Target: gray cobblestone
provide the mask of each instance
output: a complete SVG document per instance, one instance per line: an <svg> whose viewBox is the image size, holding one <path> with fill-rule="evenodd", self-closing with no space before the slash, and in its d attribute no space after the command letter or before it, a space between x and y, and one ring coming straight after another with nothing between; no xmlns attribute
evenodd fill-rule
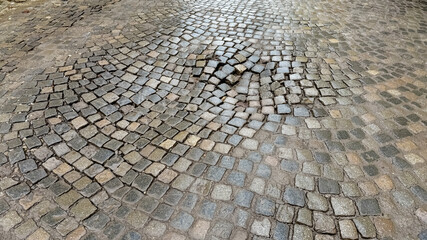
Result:
<svg viewBox="0 0 427 240"><path fill-rule="evenodd" d="M425 86L423 5L419 2L370 1L362 5L356 1L327 2L259 1L255 3L238 1L124 1L99 0L95 4L87 0L52 5L50 0L44 4L27 5L15 3L3 13L14 18L1 24L0 57L0 187L5 194L0 200L0 224L7 239L186 239L328 239L343 238L414 239L423 237L426 171L422 140L427 126L425 118Z"/></svg>

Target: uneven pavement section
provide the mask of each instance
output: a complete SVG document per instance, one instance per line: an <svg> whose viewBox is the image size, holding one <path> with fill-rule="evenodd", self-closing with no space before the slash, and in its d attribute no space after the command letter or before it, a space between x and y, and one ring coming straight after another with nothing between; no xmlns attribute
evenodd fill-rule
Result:
<svg viewBox="0 0 427 240"><path fill-rule="evenodd" d="M427 239L426 92L426 17L423 2L285 1L143 1L125 0L121 1L92 1L48 2L1 25L0 93L0 165L0 223L4 239L315 239Z"/></svg>

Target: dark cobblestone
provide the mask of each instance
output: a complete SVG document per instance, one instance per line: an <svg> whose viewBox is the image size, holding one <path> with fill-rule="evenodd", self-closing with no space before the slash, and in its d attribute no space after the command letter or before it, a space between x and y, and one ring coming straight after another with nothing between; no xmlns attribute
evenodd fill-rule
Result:
<svg viewBox="0 0 427 240"><path fill-rule="evenodd" d="M6 19L0 27L0 104L0 187L5 194L0 201L0 222L6 238L33 239L248 239L329 239L344 238L413 239L423 237L426 199L424 137L426 129L425 108L424 24L423 5L417 2L370 1L361 5L358 1L323 2L271 1L180 1L115 1L111 0L67 2L51 4L50 0L42 4L15 3L0 15Z"/></svg>

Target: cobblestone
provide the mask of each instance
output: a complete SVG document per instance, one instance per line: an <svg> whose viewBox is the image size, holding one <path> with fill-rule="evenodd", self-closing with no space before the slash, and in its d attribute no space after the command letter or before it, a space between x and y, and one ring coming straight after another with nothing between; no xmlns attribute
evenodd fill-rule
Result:
<svg viewBox="0 0 427 240"><path fill-rule="evenodd" d="M355 214L356 213L353 201L351 199L345 198L336 197L332 197L331 200L332 207L334 211L334 214L338 216L351 216Z"/></svg>
<svg viewBox="0 0 427 240"><path fill-rule="evenodd" d="M265 237L269 237L270 235L270 231L271 225L270 221L266 218L265 218L261 221L255 220L252 225L251 228L251 232L256 235Z"/></svg>
<svg viewBox="0 0 427 240"><path fill-rule="evenodd" d="M354 239L358 239L358 235L355 224L350 220L340 220L339 223L341 233L341 237L343 238Z"/></svg>
<svg viewBox="0 0 427 240"><path fill-rule="evenodd" d="M358 217L353 220L358 230L358 231L362 236L363 237L368 238L372 238L376 237L375 227L370 219L366 217Z"/></svg>
<svg viewBox="0 0 427 240"><path fill-rule="evenodd" d="M381 214L381 211L377 200L375 199L361 199L357 204L359 211L361 215L377 215Z"/></svg>
<svg viewBox="0 0 427 240"><path fill-rule="evenodd" d="M426 120L425 107L424 8L420 2L372 1L362 4L358 1L325 2L284 0L280 1L187 1L157 1L113 0L62 2L43 1L31 3L16 3L6 11L1 11L0 42L0 187L5 194L0 198L0 238L15 239L184 239L188 237L196 239L356 239L360 238L409 239L423 238L425 231L426 176L424 141Z"/></svg>
<svg viewBox="0 0 427 240"><path fill-rule="evenodd" d="M304 195L305 195L303 191L298 189L299 188L288 187L285 191L283 196L284 200L290 204L302 207L305 205L305 199Z"/></svg>
<svg viewBox="0 0 427 240"><path fill-rule="evenodd" d="M22 219L16 211L10 211L0 218L0 224L5 231L8 231L16 225L20 223L22 220Z"/></svg>

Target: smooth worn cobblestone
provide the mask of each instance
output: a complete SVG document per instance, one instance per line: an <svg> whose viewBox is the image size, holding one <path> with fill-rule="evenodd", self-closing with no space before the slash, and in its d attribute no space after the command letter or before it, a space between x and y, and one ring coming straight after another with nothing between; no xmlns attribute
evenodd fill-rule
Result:
<svg viewBox="0 0 427 240"><path fill-rule="evenodd" d="M63 1L43 1L13 4L13 8L0 13L0 189L0 239L133 239L317 239L426 239L427 210L426 124L426 24L425 3L417 1L299 1L289 0L137 1L133 0Z"/></svg>

